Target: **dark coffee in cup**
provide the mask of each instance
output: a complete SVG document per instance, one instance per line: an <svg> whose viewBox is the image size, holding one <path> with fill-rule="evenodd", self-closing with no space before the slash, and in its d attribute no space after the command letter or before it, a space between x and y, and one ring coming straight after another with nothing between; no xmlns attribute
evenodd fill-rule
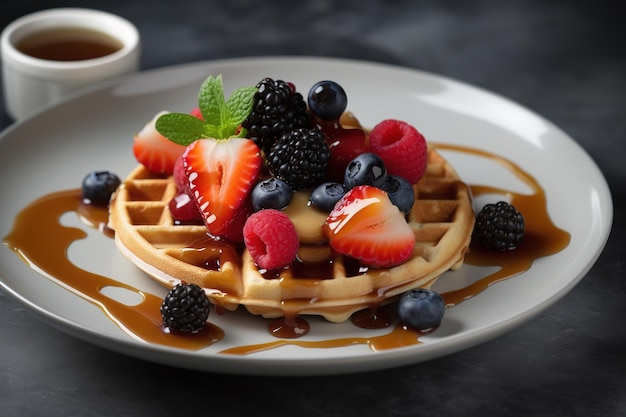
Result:
<svg viewBox="0 0 626 417"><path fill-rule="evenodd" d="M74 61L98 58L111 54L121 49L123 45L119 40L104 33L92 29L76 27L62 27L50 29L42 30L29 35L20 41L16 46L18 50L25 54L36 58L57 61Z"/></svg>

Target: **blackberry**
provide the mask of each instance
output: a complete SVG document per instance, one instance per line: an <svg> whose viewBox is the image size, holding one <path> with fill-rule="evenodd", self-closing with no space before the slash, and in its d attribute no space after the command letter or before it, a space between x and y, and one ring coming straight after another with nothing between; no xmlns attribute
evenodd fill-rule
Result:
<svg viewBox="0 0 626 417"><path fill-rule="evenodd" d="M495 204L488 204L483 207L477 216L474 231L474 235L484 247L491 250L500 251L512 250L519 246L523 238L525 223L522 214L512 205L504 201L501 201Z"/></svg>
<svg viewBox="0 0 626 417"><path fill-rule="evenodd" d="M266 155L277 140L283 133L299 128L312 126L306 102L301 93L297 92L293 84L280 80L274 80L270 78L265 78L256 85L258 91L255 95L252 112L241 125L248 131L248 138L252 139Z"/></svg>
<svg viewBox="0 0 626 417"><path fill-rule="evenodd" d="M181 283L172 288L163 300L161 307L161 313L165 327L176 331L196 333L203 329L205 323L208 318L210 303L204 292L198 285L194 284Z"/></svg>
<svg viewBox="0 0 626 417"><path fill-rule="evenodd" d="M317 185L325 175L330 158L330 151L323 133L318 128L299 128L283 134L269 152L267 159L267 164L270 172L273 176L286 182L293 191L304 190Z"/></svg>

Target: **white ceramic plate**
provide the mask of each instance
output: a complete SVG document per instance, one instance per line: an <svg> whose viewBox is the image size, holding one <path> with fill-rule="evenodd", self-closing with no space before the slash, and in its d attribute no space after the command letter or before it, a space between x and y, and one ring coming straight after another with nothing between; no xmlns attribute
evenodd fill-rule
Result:
<svg viewBox="0 0 626 417"><path fill-rule="evenodd" d="M398 118L414 124L431 141L466 145L495 152L511 160L533 174L547 193L549 213L555 224L571 233L571 242L564 251L536 262L528 272L492 286L473 298L449 309L439 330L421 339L424 344L375 352L364 345L327 349L313 349L288 346L244 356L218 354L225 347L272 341L263 320L242 312L210 317L228 333L223 341L198 352L146 344L124 333L96 307L32 270L6 247L0 248L1 289L58 328L98 345L144 359L194 369L243 374L328 374L371 370L404 365L446 355L491 339L527 321L564 295L584 276L604 248L612 222L612 204L608 187L596 165L574 141L545 119L506 99L462 83L423 72L371 63L319 58L262 58L207 62L145 72L104 85L48 109L4 131L0 143L0 235L7 236L16 214L31 201L50 192L79 187L84 174L95 169L108 169L124 177L136 165L131 151L132 135L160 110L189 111L195 104L200 84L210 74L223 74L227 93L242 85L253 85L265 76L293 81L304 94L315 81L332 78L348 91L349 107L367 127L385 118ZM164 296L165 290L152 282L118 253L112 240L92 231L84 244L69 252L81 267L128 283L144 291ZM382 332L361 330L349 323L337 325L313 320L310 340L359 335L365 338ZM475 160L448 155L464 179L470 183L484 181ZM498 180L513 188L512 179L504 176Z"/></svg>

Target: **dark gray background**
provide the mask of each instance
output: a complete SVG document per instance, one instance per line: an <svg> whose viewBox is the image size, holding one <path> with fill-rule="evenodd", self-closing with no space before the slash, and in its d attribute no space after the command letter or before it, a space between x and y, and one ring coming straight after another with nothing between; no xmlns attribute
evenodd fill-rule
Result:
<svg viewBox="0 0 626 417"><path fill-rule="evenodd" d="M625 213L626 51L623 15L616 10L617 1L380 1L283 1L119 0L71 2L25 0L5 2L0 7L0 29L21 15L43 8L66 6L94 7L124 16L136 24L143 39L142 69L229 57L272 55L313 55L364 59L416 68L465 81L499 93L548 118L579 142L599 165L612 190L615 208L614 228L606 248L595 266L574 290L534 320L501 337L459 353L417 365L363 374L308 378L245 377L204 373L166 367L123 356L80 341L38 321L19 305L0 293L0 416L94 416L98 415L141 416L181 415L194 412L202 415L347 416L480 416L626 416L626 280L624 276ZM0 129L11 125L0 101Z"/></svg>

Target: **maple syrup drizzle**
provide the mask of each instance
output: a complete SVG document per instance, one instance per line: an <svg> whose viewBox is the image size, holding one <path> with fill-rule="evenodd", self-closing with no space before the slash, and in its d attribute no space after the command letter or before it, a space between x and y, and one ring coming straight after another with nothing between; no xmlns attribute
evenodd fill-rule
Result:
<svg viewBox="0 0 626 417"><path fill-rule="evenodd" d="M4 244L14 251L31 267L36 267L45 273L47 277L67 288L89 302L97 306L126 333L145 342L196 350L212 344L222 339L225 333L216 326L209 323L198 333L191 335L175 332L169 332L164 329L160 312L162 298L141 291L119 281L78 268L68 259L67 250L72 242L87 237L86 231L78 228L62 226L59 221L60 216L67 212L76 211L85 223L100 230L106 231L107 209L82 203L80 189L76 189L49 194L37 200L20 212L16 218L13 231L4 238ZM109 286L119 287L138 294L143 298L138 305L129 306L106 296L100 290Z"/></svg>
<svg viewBox="0 0 626 417"><path fill-rule="evenodd" d="M571 237L569 233L559 228L551 221L547 209L547 200L545 192L536 179L517 165L510 161L486 151L454 145L436 144L437 148L467 153L495 161L506 168L531 189L531 194L521 194L500 188L483 185L470 185L474 197L487 194L500 194L509 198L511 203L523 214L525 222L524 238L520 246L513 251L497 252L488 250L473 241L464 261L468 264L481 267L496 266L502 268L466 287L453 291L443 293L442 297L448 306L453 306L481 292L494 283L512 277L528 270L536 259L554 254L568 246Z"/></svg>
<svg viewBox="0 0 626 417"><path fill-rule="evenodd" d="M309 333L310 329L310 324L303 318L293 314L286 314L285 317L274 319L269 321L268 329L271 334L276 337L286 339L292 339L301 337Z"/></svg>
<svg viewBox="0 0 626 417"><path fill-rule="evenodd" d="M126 333L145 342L195 350L212 345L224 338L224 330L208 322L203 330L195 334L185 334L170 332L163 328L160 313L161 298L138 290L119 281L78 268L68 259L67 250L70 244L87 236L82 229L60 225L59 218L66 212L76 212L83 222L111 237L113 233L106 226L108 213L105 208L87 205L82 202L80 189L50 193L32 203L17 215L12 231L3 240L5 245L15 252L26 264L41 271L49 278L97 306ZM527 196L507 190L483 185L470 185L473 195L496 193L506 195L525 217L526 231L522 245L514 251L498 253L488 251L475 244L465 258L466 263L478 266L500 266L499 270L466 287L441 294L449 307L453 306L479 293L495 282L517 275L529 269L535 259L556 253L569 245L570 235L553 224L548 215L545 192L533 177L512 162L486 151L457 145L435 144L437 148L470 154L497 161L529 186L533 192ZM363 344L376 351L423 343L419 339L424 333L396 324L388 334L372 337L353 337L314 341L292 340L309 332L309 322L296 315L288 315L284 318L269 321L268 331L281 339L267 343L234 347L220 352L228 354L249 354L289 344L312 348L331 348ZM385 311L373 306L353 314L352 321L358 327L369 329L391 327L392 321ZM142 301L138 304L129 306L106 296L99 291L106 286L120 287L141 295Z"/></svg>
<svg viewBox="0 0 626 417"><path fill-rule="evenodd" d="M407 327L400 324L398 324L393 327L392 331L384 335L368 337L351 337L331 339L319 341L308 341L283 339L254 345L242 346L235 347L223 350L219 353L241 355L245 355L265 351L283 346L292 345L305 348L336 348L357 345L366 345L373 351L379 351L413 345L422 344L418 337L425 334Z"/></svg>

